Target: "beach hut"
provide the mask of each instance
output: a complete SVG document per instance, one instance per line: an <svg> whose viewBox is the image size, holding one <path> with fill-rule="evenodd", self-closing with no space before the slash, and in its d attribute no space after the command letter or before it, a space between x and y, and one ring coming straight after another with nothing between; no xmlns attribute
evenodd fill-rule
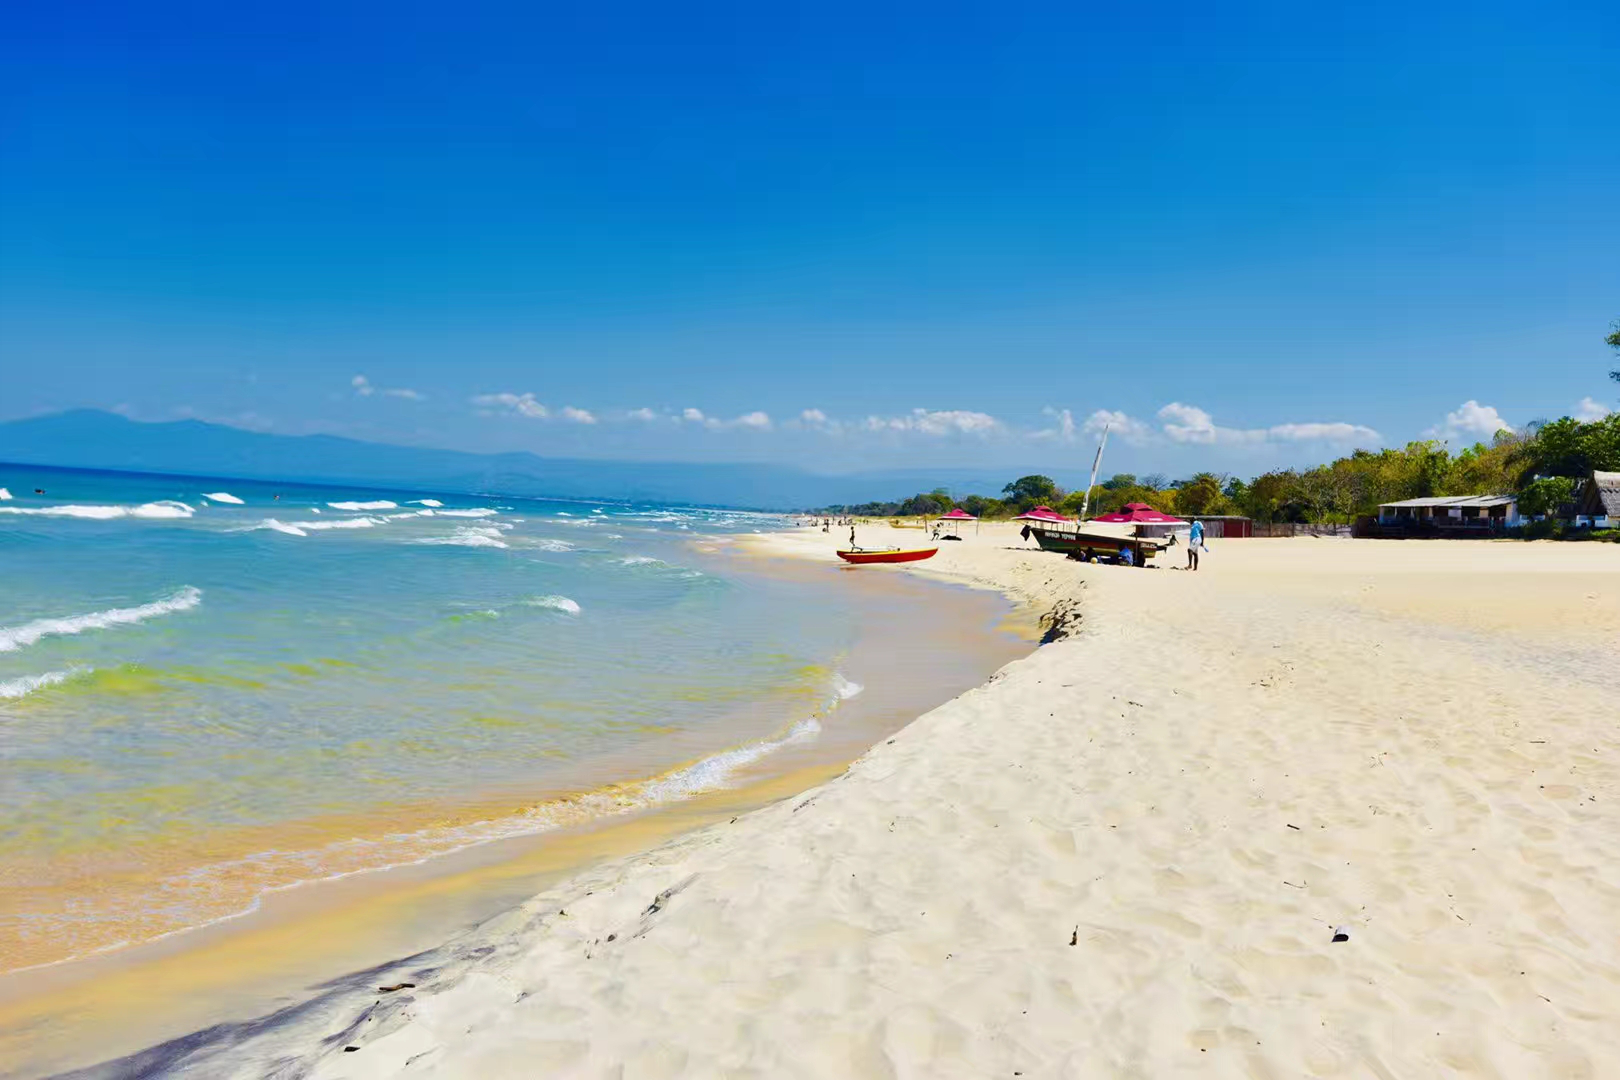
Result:
<svg viewBox="0 0 1620 1080"><path fill-rule="evenodd" d="M1598 527L1620 527L1620 472L1594 471L1592 475L1584 484L1576 503L1576 523Z"/></svg>
<svg viewBox="0 0 1620 1080"><path fill-rule="evenodd" d="M978 526L978 518L958 507L953 507L950 511L939 518L939 522L947 527L951 531L947 534L960 540L959 531L962 522L970 521L974 522L976 534Z"/></svg>
<svg viewBox="0 0 1620 1080"><path fill-rule="evenodd" d="M1521 521L1516 499L1510 495L1476 495L1416 498L1379 505L1378 524L1388 535L1427 535L1461 537L1473 535L1489 535L1496 531L1517 526Z"/></svg>

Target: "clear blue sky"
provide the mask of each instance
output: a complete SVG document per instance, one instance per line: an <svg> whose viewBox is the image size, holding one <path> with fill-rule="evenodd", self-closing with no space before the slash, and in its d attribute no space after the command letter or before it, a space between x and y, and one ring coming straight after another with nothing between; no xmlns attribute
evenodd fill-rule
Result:
<svg viewBox="0 0 1620 1080"><path fill-rule="evenodd" d="M796 461L826 469L922 464L1067 465L1089 461L1088 417L1118 413L1117 468L1250 470L1439 431L1465 442L1496 425L1616 405L1603 336L1620 311L1620 7L1610 2L1484 3L537 4L14 5L0 48L0 420L73 406L113 407L144 420L190 415L287 432L325 431L415 444L609 457Z"/></svg>

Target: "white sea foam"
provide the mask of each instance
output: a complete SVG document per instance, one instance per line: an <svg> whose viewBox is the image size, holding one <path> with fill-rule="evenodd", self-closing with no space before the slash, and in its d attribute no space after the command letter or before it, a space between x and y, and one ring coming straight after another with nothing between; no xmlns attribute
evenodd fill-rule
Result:
<svg viewBox="0 0 1620 1080"><path fill-rule="evenodd" d="M187 586L168 597L138 607L110 609L83 615L36 620L18 627L0 628L0 652L15 651L33 644L45 637L73 635L86 631L142 622L147 619L193 608L200 603L202 594L198 588Z"/></svg>
<svg viewBox="0 0 1620 1080"><path fill-rule="evenodd" d="M7 501L12 500L13 497L9 490L3 487L0 487L0 501Z"/></svg>
<svg viewBox="0 0 1620 1080"><path fill-rule="evenodd" d="M653 557L641 555L632 555L619 560L622 565L630 566L645 565L660 565L665 566L670 565L661 560Z"/></svg>
<svg viewBox="0 0 1620 1080"><path fill-rule="evenodd" d="M758 742L716 754L687 767L648 782L643 788L645 800L654 804L686 798L707 791L726 786L738 770L784 748L814 739L822 729L819 721L812 717L798 722L782 737Z"/></svg>
<svg viewBox="0 0 1620 1080"><path fill-rule="evenodd" d="M188 518L194 515L194 508L185 503L169 500L164 500L135 507L130 510L130 515L137 518L160 519Z"/></svg>
<svg viewBox="0 0 1620 1080"><path fill-rule="evenodd" d="M55 671L33 676L26 676L16 679L0 682L0 700L20 699L38 690L63 683L74 675L74 671Z"/></svg>
<svg viewBox="0 0 1620 1080"><path fill-rule="evenodd" d="M399 504L386 500L376 500L365 502L348 501L344 502L327 502L327 506L334 509L348 511L365 511L397 509Z"/></svg>
<svg viewBox="0 0 1620 1080"><path fill-rule="evenodd" d="M604 539L615 540L620 540L624 539L623 534L604 534Z"/></svg>
<svg viewBox="0 0 1620 1080"><path fill-rule="evenodd" d="M834 693L839 701L847 700L856 696L864 690L864 686L847 678L841 672L834 675L833 686Z"/></svg>
<svg viewBox="0 0 1620 1080"><path fill-rule="evenodd" d="M556 516L563 517L571 517L573 516L570 512L564 511L558 511Z"/></svg>
<svg viewBox="0 0 1620 1080"><path fill-rule="evenodd" d="M273 518L263 520L255 529L266 529L281 532L285 534L303 537L309 535L303 527L282 522Z"/></svg>
<svg viewBox="0 0 1620 1080"><path fill-rule="evenodd" d="M461 526L448 536L421 538L412 542L419 544L476 547L507 548L508 544L502 540L500 531L493 528L473 526Z"/></svg>
<svg viewBox="0 0 1620 1080"><path fill-rule="evenodd" d="M533 540L529 546L535 549L550 552L565 552L574 550L574 545L564 540L552 538L538 538Z"/></svg>
<svg viewBox="0 0 1620 1080"><path fill-rule="evenodd" d="M529 598L523 602L527 605L555 610L576 616L580 614L582 609L577 602L567 597L558 595L549 595L541 597Z"/></svg>
<svg viewBox="0 0 1620 1080"><path fill-rule="evenodd" d="M214 502L233 505L244 505L244 500L232 494L225 492L216 492L214 493L205 493L203 497Z"/></svg>
<svg viewBox="0 0 1620 1080"><path fill-rule="evenodd" d="M155 519L190 518L195 510L185 503L165 500L136 506L118 505L88 505L68 504L46 507L0 507L0 513L16 515L75 518L94 520L110 520L128 517Z"/></svg>
<svg viewBox="0 0 1620 1080"><path fill-rule="evenodd" d="M380 524L386 524L386 520L372 517L351 518L302 523L296 527L301 529L322 531L328 530L370 528Z"/></svg>
<svg viewBox="0 0 1620 1080"><path fill-rule="evenodd" d="M488 508L473 508L469 509L452 509L438 510L436 515L441 516L477 518L483 518L496 515L499 511Z"/></svg>
<svg viewBox="0 0 1620 1080"><path fill-rule="evenodd" d="M409 500L413 504L431 508L438 508L444 506L441 501L434 499L422 499L418 500Z"/></svg>

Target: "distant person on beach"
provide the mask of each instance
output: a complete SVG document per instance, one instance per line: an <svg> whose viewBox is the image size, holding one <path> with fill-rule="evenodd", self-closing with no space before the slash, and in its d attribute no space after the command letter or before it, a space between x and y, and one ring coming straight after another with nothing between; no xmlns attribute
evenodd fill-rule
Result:
<svg viewBox="0 0 1620 1080"><path fill-rule="evenodd" d="M1195 520L1192 525L1188 543L1188 560L1187 569L1195 571L1199 568L1199 554L1204 542L1204 527L1201 521Z"/></svg>
<svg viewBox="0 0 1620 1080"><path fill-rule="evenodd" d="M857 547L856 538L856 529L853 523L851 523L850 530L850 537L849 541L850 549L853 550Z"/></svg>

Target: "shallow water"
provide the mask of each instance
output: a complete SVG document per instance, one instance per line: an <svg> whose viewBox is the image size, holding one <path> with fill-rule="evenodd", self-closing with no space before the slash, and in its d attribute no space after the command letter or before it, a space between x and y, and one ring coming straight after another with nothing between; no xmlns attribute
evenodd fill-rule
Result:
<svg viewBox="0 0 1620 1080"><path fill-rule="evenodd" d="M694 537L722 547L736 533L777 527L777 518L745 513L127 475L0 466L0 581L0 971L93 953L247 911L270 889L415 860L493 838L531 833L687 797L722 784L764 757L817 740L823 722L859 689L839 668L856 634L847 604L812 582L739 575L693 548Z"/></svg>

